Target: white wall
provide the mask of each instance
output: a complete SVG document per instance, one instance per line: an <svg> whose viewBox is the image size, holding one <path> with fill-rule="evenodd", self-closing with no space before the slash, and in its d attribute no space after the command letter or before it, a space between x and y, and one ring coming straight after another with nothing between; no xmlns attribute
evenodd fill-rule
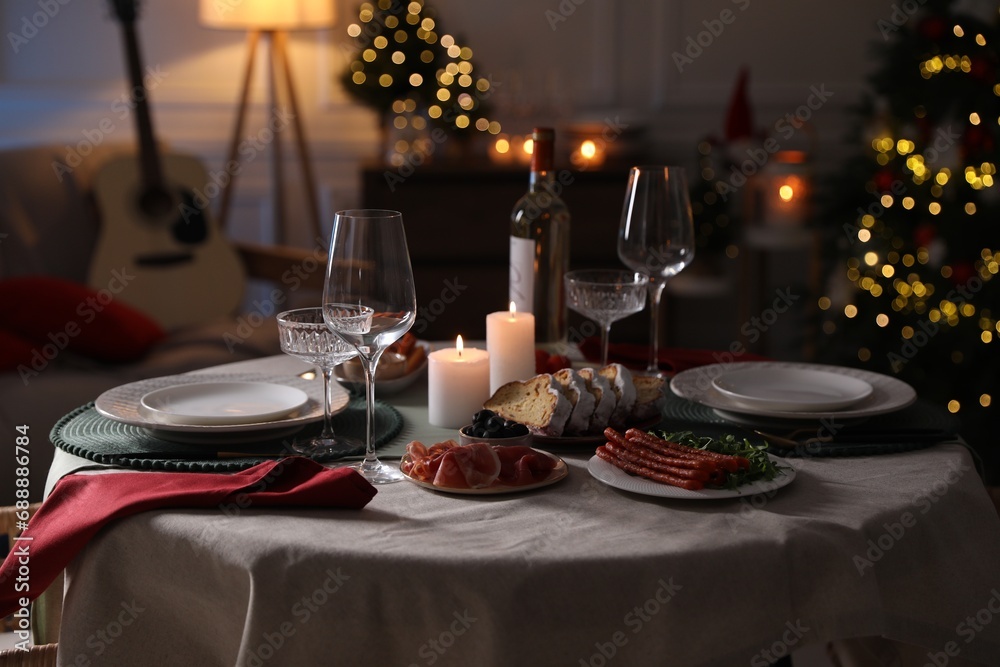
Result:
<svg viewBox="0 0 1000 667"><path fill-rule="evenodd" d="M519 132L544 119L556 122L617 116L628 123L648 125L651 151L665 160L688 161L700 136L721 132L725 106L740 67L749 66L756 124L765 128L807 101L811 86L823 86L834 95L813 117L820 173L844 153L845 107L857 100L870 59L869 43L881 39L875 21L891 15L891 0L703 0L430 0L445 28L473 47L478 70L502 83L495 99L504 127ZM74 146L111 121L114 128L103 141L127 141L133 137L132 118L122 116L114 102L126 91L120 34L106 3L95 0L5 0L0 10L4 41L0 48L0 146L44 141ZM196 0L149 0L141 3L140 34L145 63L166 75L152 93L155 126L160 138L174 148L199 154L210 170L222 167L246 49L243 34L200 27ZM356 17L357 2L338 0L339 25L332 31L293 35L292 54L311 148L327 209L357 204L359 164L375 158L378 136L374 114L347 99L334 79L345 65L345 26ZM234 234L249 239L267 239L268 155L260 155L240 177ZM706 48L680 72L673 57L700 36ZM259 64L253 94L260 123L266 91L263 69ZM719 18L731 19L711 41L704 22ZM289 179L297 175L289 141L284 145ZM308 243L304 225L298 242Z"/></svg>

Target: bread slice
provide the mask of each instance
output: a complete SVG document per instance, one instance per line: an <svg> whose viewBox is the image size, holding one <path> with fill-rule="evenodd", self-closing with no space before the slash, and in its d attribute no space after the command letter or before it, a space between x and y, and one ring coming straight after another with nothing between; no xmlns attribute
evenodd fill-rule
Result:
<svg viewBox="0 0 1000 667"><path fill-rule="evenodd" d="M586 434L590 426L590 421L596 406L596 397L588 391L586 382L577 371L566 367L552 375L561 385L564 394L569 400L573 407L563 432L570 435Z"/></svg>
<svg viewBox="0 0 1000 667"><path fill-rule="evenodd" d="M636 400L632 410L630 421L644 421L662 414L665 398L663 389L665 382L663 378L656 376L634 375L632 379L636 390Z"/></svg>
<svg viewBox="0 0 1000 667"><path fill-rule="evenodd" d="M631 415L636 399L636 391L631 372L621 364L612 363L598 370L598 374L606 378L611 386L617 400L615 408L612 413L609 422L614 427L624 426Z"/></svg>
<svg viewBox="0 0 1000 667"><path fill-rule="evenodd" d="M591 434L601 434L607 426L612 413L617 403L616 398L609 382L593 368L584 368L577 371L579 375L586 383L586 389L595 399L595 406L588 430Z"/></svg>
<svg viewBox="0 0 1000 667"><path fill-rule="evenodd" d="M484 408L492 411L506 419L523 423L533 434L547 436L562 436L567 421L572 411L572 404L562 393L560 384L551 374L540 374L526 381L513 381L498 388L491 398L484 403Z"/></svg>

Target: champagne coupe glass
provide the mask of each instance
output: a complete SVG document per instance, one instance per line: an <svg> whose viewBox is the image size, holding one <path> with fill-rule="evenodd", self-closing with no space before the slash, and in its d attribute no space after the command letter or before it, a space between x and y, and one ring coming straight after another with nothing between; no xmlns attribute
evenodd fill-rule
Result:
<svg viewBox="0 0 1000 667"><path fill-rule="evenodd" d="M307 440L294 439L291 448L298 453L318 459L332 459L357 454L364 450L364 443L334 433L331 411L334 367L358 355L357 351L332 332L325 323L321 307L285 311L277 315L281 350L285 353L316 365L322 372L324 387L324 423L322 433Z"/></svg>
<svg viewBox="0 0 1000 667"><path fill-rule="evenodd" d="M686 175L683 168L675 166L636 166L631 169L621 219L618 238L618 255L622 262L631 269L647 275L651 307L650 354L646 374L660 375L658 352L661 296L667 279L677 274L693 260L695 252L694 229Z"/></svg>
<svg viewBox="0 0 1000 667"><path fill-rule="evenodd" d="M374 416L375 374L378 363L384 350L403 335L414 323L416 311L416 297L401 213L395 211L366 209L338 211L335 216L331 238L323 297L323 314L328 327L356 350L361 361L365 377L367 407L365 460L353 466L369 481L376 484L399 481L404 477L398 469L379 461L375 453Z"/></svg>
<svg viewBox="0 0 1000 667"><path fill-rule="evenodd" d="M608 339L612 323L634 313L641 311L644 307L648 277L641 273L622 270L578 270L567 273L564 278L568 307L597 322L602 326L601 348L602 352L602 367L608 364Z"/></svg>

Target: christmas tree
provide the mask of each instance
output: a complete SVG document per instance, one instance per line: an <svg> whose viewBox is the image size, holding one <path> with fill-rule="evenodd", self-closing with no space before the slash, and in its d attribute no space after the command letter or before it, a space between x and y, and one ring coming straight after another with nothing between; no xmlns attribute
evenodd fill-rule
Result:
<svg viewBox="0 0 1000 667"><path fill-rule="evenodd" d="M997 2L982 12L983 3L930 0L913 16L898 8L878 25L885 39L871 83L871 92L859 107L859 120L853 140L863 151L847 163L831 185L824 228L830 233L829 286L818 302L823 314L823 361L848 364L891 375L910 383L921 396L960 416L963 435L991 462L985 446L995 440L996 387L1000 364L1000 281L995 280L1000 260L1000 190L995 183L1000 133L1000 85L997 80L1000 46Z"/></svg>
<svg viewBox="0 0 1000 667"><path fill-rule="evenodd" d="M493 94L493 85L488 79L474 75L473 53L470 47L459 44L454 36L443 32L435 13L420 0L378 0L378 3L363 2L358 11L358 21L349 25L347 32L353 40L354 51L341 81L349 95L378 111L382 128L423 130L430 124L459 135L478 130L496 135L501 130L500 123L488 119L488 98Z"/></svg>

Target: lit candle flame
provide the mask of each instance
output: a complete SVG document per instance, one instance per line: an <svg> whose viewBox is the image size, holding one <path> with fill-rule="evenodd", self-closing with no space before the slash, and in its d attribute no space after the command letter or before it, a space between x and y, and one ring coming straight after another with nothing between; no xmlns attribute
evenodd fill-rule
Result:
<svg viewBox="0 0 1000 667"><path fill-rule="evenodd" d="M533 153L533 138L527 138L524 142L522 147L525 154L530 155Z"/></svg>
<svg viewBox="0 0 1000 667"><path fill-rule="evenodd" d="M459 356L461 357L464 346L463 340L461 335L458 335L456 339L456 348Z"/></svg>
<svg viewBox="0 0 1000 667"><path fill-rule="evenodd" d="M788 184L780 186L778 193L782 201L788 202L792 200L794 196L794 189Z"/></svg>
<svg viewBox="0 0 1000 667"><path fill-rule="evenodd" d="M580 146L580 155L586 159L591 159L595 157L597 150L595 142L589 139L582 142Z"/></svg>
<svg viewBox="0 0 1000 667"><path fill-rule="evenodd" d="M509 306L509 311L511 319L514 319L516 312L516 306L514 301L510 301Z"/></svg>

